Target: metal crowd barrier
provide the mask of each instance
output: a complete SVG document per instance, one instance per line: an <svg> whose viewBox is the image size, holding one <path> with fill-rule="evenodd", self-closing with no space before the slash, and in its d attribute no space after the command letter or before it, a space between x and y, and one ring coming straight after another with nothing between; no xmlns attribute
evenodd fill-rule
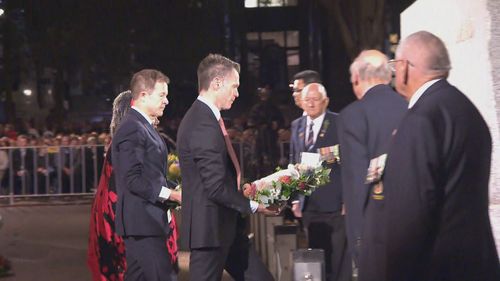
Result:
<svg viewBox="0 0 500 281"><path fill-rule="evenodd" d="M6 154L8 161L6 169L0 170L0 199L8 198L12 205L17 198L27 198L84 195L91 195L97 186L100 175L104 157L104 145L73 145L71 146L37 146L15 147L6 147L0 148L0 153Z"/></svg>
<svg viewBox="0 0 500 281"><path fill-rule="evenodd" d="M104 145L71 145L69 146L37 146L15 147L0 147L0 153L7 154L8 164L4 170L0 169L0 200L9 199L10 205L14 203L15 199L20 198L52 197L63 196L92 195L95 191L99 180L104 158ZM239 142L233 144L239 155L243 178L247 174L245 170L247 159L245 152L245 145ZM279 142L280 160L288 160L288 151L289 143ZM246 180L255 180L251 177Z"/></svg>

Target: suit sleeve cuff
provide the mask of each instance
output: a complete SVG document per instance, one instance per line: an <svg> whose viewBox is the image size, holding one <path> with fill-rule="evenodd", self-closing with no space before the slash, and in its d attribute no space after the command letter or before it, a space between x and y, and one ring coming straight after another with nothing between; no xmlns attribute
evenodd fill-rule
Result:
<svg viewBox="0 0 500 281"><path fill-rule="evenodd" d="M162 186L159 196L159 201L164 202L162 201L168 200L170 196L172 191L168 188L164 186Z"/></svg>
<svg viewBox="0 0 500 281"><path fill-rule="evenodd" d="M259 203L255 201L250 201L250 206L252 213L255 213L257 210L259 206Z"/></svg>

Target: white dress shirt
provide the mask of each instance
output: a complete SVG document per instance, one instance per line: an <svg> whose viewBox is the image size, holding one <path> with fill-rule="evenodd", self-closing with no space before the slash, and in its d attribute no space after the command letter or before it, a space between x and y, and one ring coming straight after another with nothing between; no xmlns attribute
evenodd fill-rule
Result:
<svg viewBox="0 0 500 281"><path fill-rule="evenodd" d="M442 79L440 78L441 79L437 79L431 80L423 84L415 93L410 99L408 106L408 108L412 108L419 99L428 88L438 81Z"/></svg>
<svg viewBox="0 0 500 281"><path fill-rule="evenodd" d="M307 115L306 128L306 141L309 135L309 130L311 122L313 122L313 143L316 143L317 138L322 126L324 118L325 118L326 112L325 112L318 116L317 118L313 119L308 116Z"/></svg>

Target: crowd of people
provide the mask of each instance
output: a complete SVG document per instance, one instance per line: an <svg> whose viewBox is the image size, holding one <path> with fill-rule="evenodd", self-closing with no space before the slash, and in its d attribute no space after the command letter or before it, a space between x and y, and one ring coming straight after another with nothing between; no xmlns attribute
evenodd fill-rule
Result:
<svg viewBox="0 0 500 281"><path fill-rule="evenodd" d="M102 128L102 123L92 124L88 123L82 124L67 123L62 127L54 130L46 129L35 129L28 121L16 126L10 123L0 124L0 194L5 195L11 193L11 180L13 194L20 195L67 193L89 193L95 190L103 166L102 162L111 140L109 128ZM229 120L227 130L230 138L242 159L246 179L253 180L263 176L273 170L279 165L283 166L287 164L289 132L283 125L268 127L264 124L255 124L255 116L262 115L259 108L255 108L248 113ZM170 148L175 151L175 140L180 120L175 118L158 125L158 130ZM61 173L62 183L58 183L58 173ZM73 173L73 184L69 183ZM12 170L12 181L10 174Z"/></svg>
<svg viewBox="0 0 500 281"><path fill-rule="evenodd" d="M0 194L25 195L63 193L88 193L95 189L96 183L99 176L106 145L110 141L108 133L85 133L80 135L46 132L39 136L35 134L18 134L14 131L5 131L0 140ZM9 123L4 127L9 129Z"/></svg>

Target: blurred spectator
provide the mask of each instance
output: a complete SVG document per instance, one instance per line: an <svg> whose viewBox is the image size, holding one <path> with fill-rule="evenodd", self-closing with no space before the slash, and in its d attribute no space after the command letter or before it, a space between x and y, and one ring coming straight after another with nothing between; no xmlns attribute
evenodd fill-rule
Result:
<svg viewBox="0 0 500 281"><path fill-rule="evenodd" d="M4 136L5 136L11 139L16 140L18 135L12 124L8 123L4 125Z"/></svg>
<svg viewBox="0 0 500 281"><path fill-rule="evenodd" d="M270 89L266 87L264 88L259 88L257 92L260 100L257 104L253 106L249 114L249 123L254 126L256 130L255 141L256 169L257 177L263 177L272 172L278 164L279 154L277 130L283 123L283 117L277 107L270 101Z"/></svg>
<svg viewBox="0 0 500 281"><path fill-rule="evenodd" d="M81 168L77 151L71 147L71 140L70 136L65 135L61 137L61 145L58 164L61 170L62 182L61 193L70 193L73 189L73 192L79 192L82 185L78 185L78 181L75 175L75 171Z"/></svg>
<svg viewBox="0 0 500 281"><path fill-rule="evenodd" d="M97 138L94 136L90 136L87 140L87 144L85 147L85 153L84 162L85 170L86 188L85 192L88 192L97 186L98 182L97 182L100 177L100 173L102 168L102 164L104 159L104 146L97 146Z"/></svg>
<svg viewBox="0 0 500 281"><path fill-rule="evenodd" d="M289 146L291 134L290 130L284 129L279 129L278 132L278 140L280 152L279 166L283 168L287 166L289 162L289 158L286 156L289 155Z"/></svg>
<svg viewBox="0 0 500 281"><path fill-rule="evenodd" d="M246 129L242 134L240 139L243 152L243 168L245 180L249 182L257 179L256 166L257 161L255 155L255 136L254 129Z"/></svg>
<svg viewBox="0 0 500 281"><path fill-rule="evenodd" d="M49 188L55 179L55 168L54 158L49 155L47 147L45 145L45 139L40 139L39 143L37 143L41 146L36 148L37 153L36 156L37 166L36 171L37 189L38 187L37 194L45 194L49 192Z"/></svg>
<svg viewBox="0 0 500 281"><path fill-rule="evenodd" d="M7 146L7 144L5 138L1 138L3 139L0 139L0 194L8 194L8 178L9 176L7 172L9 167L9 160L8 151L3 148Z"/></svg>
<svg viewBox="0 0 500 281"><path fill-rule="evenodd" d="M24 124L24 129L27 135L34 138L34 139L38 139L40 136L39 132L38 131L33 125L33 120L29 121L25 121Z"/></svg>
<svg viewBox="0 0 500 281"><path fill-rule="evenodd" d="M28 144L28 139L26 135L20 135L17 139L17 144L18 148L14 149L12 153L12 168L14 172L14 194L22 194L29 193L33 192L33 189L31 177L33 174L34 153L32 148L27 148Z"/></svg>

